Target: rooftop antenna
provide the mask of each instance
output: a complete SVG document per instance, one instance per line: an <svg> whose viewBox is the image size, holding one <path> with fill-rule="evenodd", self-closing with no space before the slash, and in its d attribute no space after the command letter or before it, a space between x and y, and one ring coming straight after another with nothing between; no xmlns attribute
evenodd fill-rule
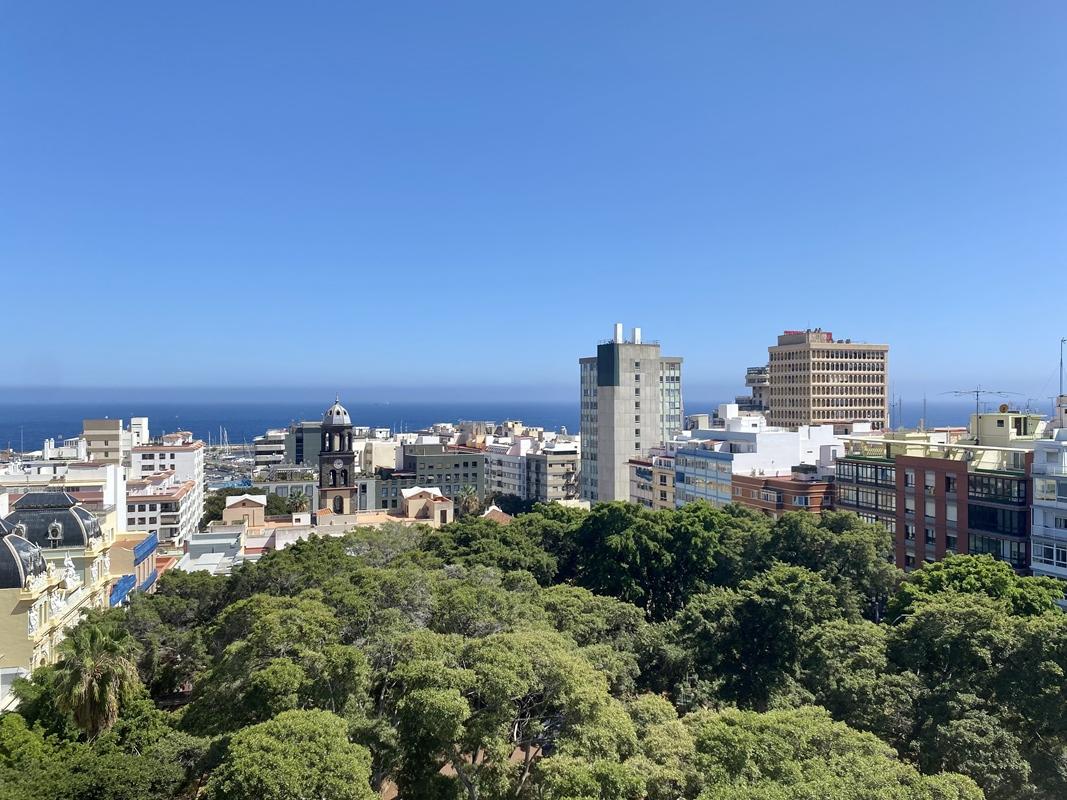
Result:
<svg viewBox="0 0 1067 800"><path fill-rule="evenodd" d="M974 395L975 399L976 418L975 423L975 445L980 444L980 402L983 396L989 396L1008 397L1014 395L1021 395L1017 392L1011 392L982 389L978 384L974 389L960 390L952 390L942 393L961 397Z"/></svg>

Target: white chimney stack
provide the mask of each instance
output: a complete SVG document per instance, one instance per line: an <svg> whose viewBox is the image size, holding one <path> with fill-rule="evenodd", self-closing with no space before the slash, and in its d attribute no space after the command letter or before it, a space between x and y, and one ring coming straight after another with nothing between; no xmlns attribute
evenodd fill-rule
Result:
<svg viewBox="0 0 1067 800"><path fill-rule="evenodd" d="M620 321L614 324L614 343L623 343L623 325Z"/></svg>
<svg viewBox="0 0 1067 800"><path fill-rule="evenodd" d="M641 328L636 326L633 330L633 344L641 344Z"/></svg>

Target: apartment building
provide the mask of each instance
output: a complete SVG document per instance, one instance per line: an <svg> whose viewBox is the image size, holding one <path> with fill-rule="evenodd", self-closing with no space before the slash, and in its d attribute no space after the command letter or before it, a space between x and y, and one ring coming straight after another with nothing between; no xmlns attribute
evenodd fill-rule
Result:
<svg viewBox="0 0 1067 800"><path fill-rule="evenodd" d="M1032 499L1031 557L1030 566L1034 575L1054 577L1067 580L1067 428L1057 428L1050 440L1038 442L1035 448L1032 465L1033 482ZM1067 402L1058 409L1067 410Z"/></svg>
<svg viewBox="0 0 1067 800"><path fill-rule="evenodd" d="M286 439L289 432L285 429L268 429L264 434L254 437L253 444L254 465L256 470L285 463L286 457Z"/></svg>
<svg viewBox="0 0 1067 800"><path fill-rule="evenodd" d="M635 328L629 341L624 338L622 325L616 323L613 338L598 345L596 356L580 359L581 423L580 441L581 459L581 498L592 502L629 499L629 459L644 456L680 431L683 423L682 390L682 358L663 356L658 343L642 341L641 328Z"/></svg>
<svg viewBox="0 0 1067 800"><path fill-rule="evenodd" d="M845 437L846 453L836 463L836 507L856 512L861 518L882 524L894 534L897 565L907 570L952 553L991 554L1024 572L1030 568L1031 501L1033 485L1031 470L1035 451L1047 428L1040 415L1011 411L972 415L968 436L958 437L950 430L886 432L882 437Z"/></svg>
<svg viewBox="0 0 1067 800"><path fill-rule="evenodd" d="M768 476L732 474L733 503L752 508L774 519L789 511L806 511L817 513L833 509L834 487L832 477L812 465L799 465L793 468L790 475L778 476Z"/></svg>
<svg viewBox="0 0 1067 800"><path fill-rule="evenodd" d="M876 430L888 427L888 345L854 342L850 339L834 339L833 333L816 329L786 331L777 338L777 344L768 348L769 356L766 391L768 400L768 418L772 425L790 427L867 420Z"/></svg>
<svg viewBox="0 0 1067 800"><path fill-rule="evenodd" d="M172 475L178 484L192 483L190 496L183 502L189 506L188 512L198 523L204 512L205 498L204 494L205 476L205 447L202 441L194 439L190 431L178 431L160 436L158 441L134 446L131 455L131 474L134 480L140 480L159 473ZM163 534L164 539L170 538Z"/></svg>
<svg viewBox="0 0 1067 800"><path fill-rule="evenodd" d="M634 458L629 461L630 477L630 501L651 509L675 509L675 458L662 448L655 448L647 458Z"/></svg>
<svg viewBox="0 0 1067 800"><path fill-rule="evenodd" d="M788 477L797 465L810 465L829 477L835 456L843 452L843 443L832 425L802 426L792 429L769 425L762 414L741 412L736 404L722 404L715 417L716 427L685 431L666 444L675 461L675 502L678 507L700 499L720 506L738 499L734 486L734 476L749 476L753 478Z"/></svg>
<svg viewBox="0 0 1067 800"><path fill-rule="evenodd" d="M158 536L161 547L171 550L180 549L183 545L198 528L203 512L202 485L192 480L179 480L175 473L167 471L132 480L127 483L126 510L126 531L155 532Z"/></svg>
<svg viewBox="0 0 1067 800"><path fill-rule="evenodd" d="M540 442L535 450L527 454L526 482L524 499L534 502L548 502L569 501L578 499L579 493L580 445L576 439L565 437L557 437L550 441Z"/></svg>
<svg viewBox="0 0 1067 800"><path fill-rule="evenodd" d="M148 417L132 417L129 427L124 427L122 419L84 419L81 438L85 439L88 459L97 462L118 464L129 467L132 448L148 441L149 437Z"/></svg>
<svg viewBox="0 0 1067 800"><path fill-rule="evenodd" d="M749 391L748 395L740 395L736 396L736 402L742 411L751 411L762 412L768 410L769 392L769 366L757 366L747 368L745 378L745 384Z"/></svg>

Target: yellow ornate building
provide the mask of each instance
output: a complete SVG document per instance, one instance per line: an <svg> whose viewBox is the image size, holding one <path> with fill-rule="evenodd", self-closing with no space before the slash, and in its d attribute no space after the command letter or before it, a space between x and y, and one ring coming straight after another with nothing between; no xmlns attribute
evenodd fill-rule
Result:
<svg viewBox="0 0 1067 800"><path fill-rule="evenodd" d="M56 661L58 644L64 637L66 629L75 623L85 609L107 607L111 577L110 551L114 540L114 514L104 515L104 523L65 492L31 492L14 502L12 513L0 520L0 710L10 705L10 685L14 678Z"/></svg>

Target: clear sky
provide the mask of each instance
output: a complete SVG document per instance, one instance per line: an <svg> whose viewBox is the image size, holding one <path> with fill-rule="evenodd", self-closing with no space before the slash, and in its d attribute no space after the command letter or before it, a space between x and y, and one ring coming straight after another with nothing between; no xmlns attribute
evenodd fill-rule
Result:
<svg viewBox="0 0 1067 800"><path fill-rule="evenodd" d="M400 387L513 387L525 397L576 393L577 363L620 320L686 358L687 384L733 392L782 328L822 327L847 338L891 343L891 369L899 391L931 394L980 382L1030 395L1054 393L1058 340L1067 334L1067 4L1061 2L499 2L109 2L0 3L0 268L6 332L0 384L10 387L277 385Z"/></svg>

